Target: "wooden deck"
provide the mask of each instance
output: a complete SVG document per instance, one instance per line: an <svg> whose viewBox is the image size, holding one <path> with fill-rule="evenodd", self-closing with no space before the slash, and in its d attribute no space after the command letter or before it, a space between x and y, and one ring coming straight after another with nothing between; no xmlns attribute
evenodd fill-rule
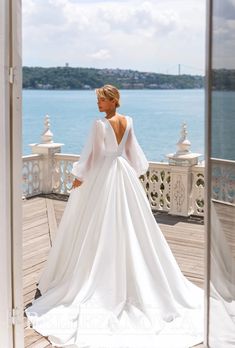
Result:
<svg viewBox="0 0 235 348"><path fill-rule="evenodd" d="M24 304L25 306L31 302L35 295L36 285L40 273L46 260L49 251L59 223L67 201L57 200L44 197L36 197L23 201L23 278ZM204 226L201 219L197 218L183 218L170 216L164 213L156 213L155 216L184 274L192 281L203 288L204 244ZM25 317L25 347L42 348L51 347L47 339L41 336L28 326L27 320Z"/></svg>

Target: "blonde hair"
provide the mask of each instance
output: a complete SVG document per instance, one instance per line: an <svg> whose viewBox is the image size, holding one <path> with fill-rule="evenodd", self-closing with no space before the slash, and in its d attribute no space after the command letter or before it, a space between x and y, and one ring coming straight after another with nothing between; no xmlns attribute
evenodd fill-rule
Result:
<svg viewBox="0 0 235 348"><path fill-rule="evenodd" d="M97 97L106 98L110 100L115 100L116 104L116 107L119 107L120 105L120 95L119 91L115 86L111 85L104 85L103 87L96 89L95 90Z"/></svg>

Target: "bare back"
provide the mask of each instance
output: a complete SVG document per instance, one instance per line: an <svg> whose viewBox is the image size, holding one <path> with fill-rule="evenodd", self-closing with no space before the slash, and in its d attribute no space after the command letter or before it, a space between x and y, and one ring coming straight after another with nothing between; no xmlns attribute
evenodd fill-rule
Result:
<svg viewBox="0 0 235 348"><path fill-rule="evenodd" d="M121 115L117 115L115 116L114 116L109 119L108 120L114 131L118 145L121 141L126 129L127 125L127 121L125 117L126 116Z"/></svg>

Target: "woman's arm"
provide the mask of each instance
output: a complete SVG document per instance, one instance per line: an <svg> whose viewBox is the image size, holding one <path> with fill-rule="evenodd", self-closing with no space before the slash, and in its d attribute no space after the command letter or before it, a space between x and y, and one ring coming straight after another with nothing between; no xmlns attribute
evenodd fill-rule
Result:
<svg viewBox="0 0 235 348"><path fill-rule="evenodd" d="M132 117L131 119L131 123L129 132L125 147L126 156L129 161L131 165L135 170L137 174L138 177L143 174L145 174L149 166L149 163L140 145L139 144L135 135Z"/></svg>
<svg viewBox="0 0 235 348"><path fill-rule="evenodd" d="M84 180L85 180L92 169L100 159L102 155L103 151L103 138L104 140L103 131L103 126L101 120L95 120L92 125L91 129L86 142L81 152L80 156L79 161L73 163L73 167L71 173L76 177L73 183L73 188L80 186Z"/></svg>

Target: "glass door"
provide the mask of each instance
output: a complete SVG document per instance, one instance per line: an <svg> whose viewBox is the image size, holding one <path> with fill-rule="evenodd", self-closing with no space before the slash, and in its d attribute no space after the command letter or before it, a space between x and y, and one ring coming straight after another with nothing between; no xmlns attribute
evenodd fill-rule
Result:
<svg viewBox="0 0 235 348"><path fill-rule="evenodd" d="M208 77L208 124L208 216L209 248L208 280L209 291L208 332L209 348L229 348L235 347L235 2L230 0L212 0L210 12L211 27L209 44L210 48L210 67Z"/></svg>

